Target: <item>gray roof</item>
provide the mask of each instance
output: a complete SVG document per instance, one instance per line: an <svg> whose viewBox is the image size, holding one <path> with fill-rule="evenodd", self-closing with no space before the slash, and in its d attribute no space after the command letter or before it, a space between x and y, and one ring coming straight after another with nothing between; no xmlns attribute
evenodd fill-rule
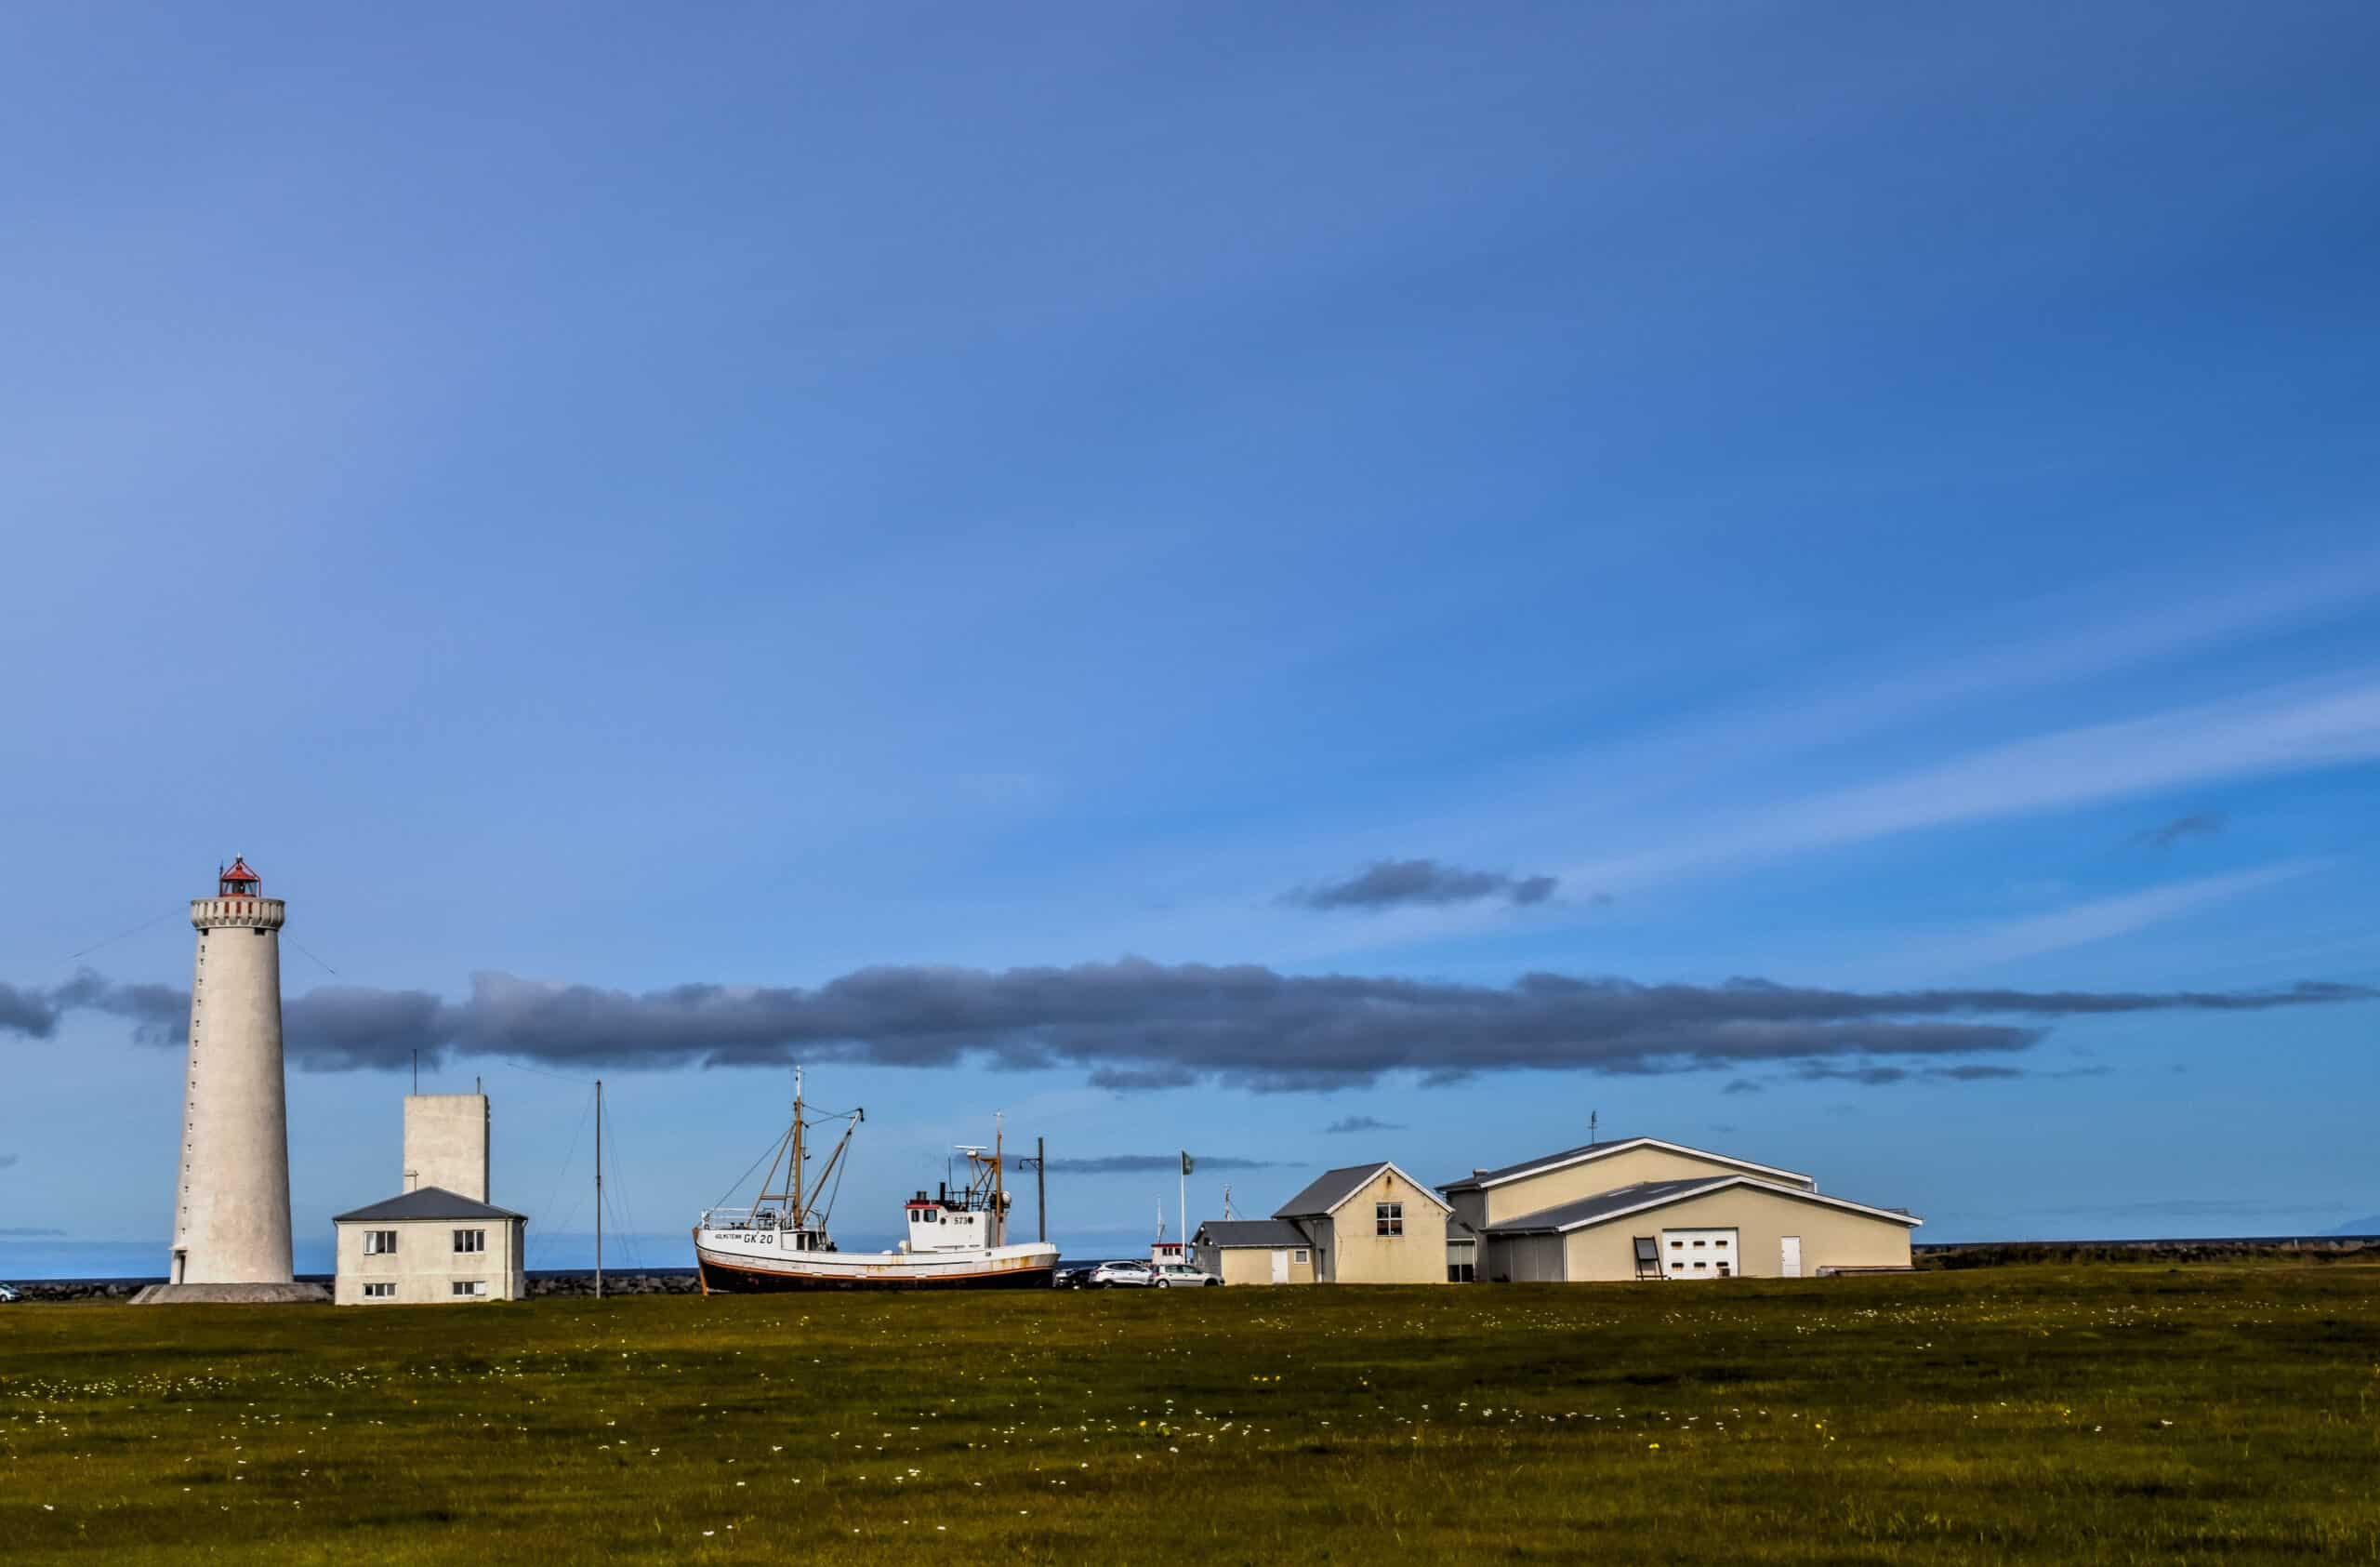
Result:
<svg viewBox="0 0 2380 1567"><path fill-rule="evenodd" d="M1731 1184L1737 1177L1717 1175L1709 1177L1637 1183L1487 1226L1488 1234L1541 1231L1573 1228L1606 1216L1647 1205L1670 1202Z"/></svg>
<svg viewBox="0 0 2380 1567"><path fill-rule="evenodd" d="M1276 1219L1328 1215L1384 1171L1392 1171L1408 1183L1419 1197L1449 1213L1451 1208L1436 1192L1394 1163L1384 1160L1327 1171L1274 1213Z"/></svg>
<svg viewBox="0 0 2380 1567"><path fill-rule="evenodd" d="M1527 1173L1583 1159L1604 1157L1630 1147L1649 1144L1675 1149L1694 1155L1752 1171L1773 1171L1777 1174L1807 1180L1800 1172L1788 1171L1731 1156L1646 1135L1598 1139L1594 1142L1492 1169L1485 1169L1440 1185L1439 1190L1473 1189Z"/></svg>
<svg viewBox="0 0 2380 1567"><path fill-rule="evenodd" d="M335 1216L334 1222L469 1219L500 1220L525 1219L525 1215L461 1196L444 1189L427 1187Z"/></svg>
<svg viewBox="0 0 2380 1567"><path fill-rule="evenodd" d="M1327 1215L1388 1167L1390 1162L1380 1161L1329 1170L1275 1211L1274 1218Z"/></svg>
<svg viewBox="0 0 2380 1567"><path fill-rule="evenodd" d="M1647 1209L1728 1188L1744 1187L1793 1200L1844 1209L1915 1227L1923 1221L1902 1211L1886 1209L1749 1175L1739 1175L1637 1183L1487 1226L1488 1235L1572 1230L1638 1210Z"/></svg>
<svg viewBox="0 0 2380 1567"><path fill-rule="evenodd" d="M1304 1247L1310 1244L1309 1238L1294 1225L1280 1219L1256 1219L1252 1220L1208 1220L1199 1228L1198 1240L1220 1248L1251 1247L1255 1248Z"/></svg>

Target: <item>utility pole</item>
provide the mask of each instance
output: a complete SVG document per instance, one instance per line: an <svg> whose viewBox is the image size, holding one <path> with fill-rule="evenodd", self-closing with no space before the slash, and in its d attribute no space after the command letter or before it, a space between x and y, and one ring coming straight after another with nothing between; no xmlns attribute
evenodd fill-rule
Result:
<svg viewBox="0 0 2380 1567"><path fill-rule="evenodd" d="M1043 1136L1037 1135L1037 1150L1034 1162L1037 1180L1037 1241L1042 1242L1047 1242L1046 1215L1046 1152Z"/></svg>
<svg viewBox="0 0 2380 1567"><path fill-rule="evenodd" d="M602 1246L602 1081L595 1080L596 1100L595 1138L596 1254L595 1260L595 1296L599 1301L603 1298Z"/></svg>
<svg viewBox="0 0 2380 1567"><path fill-rule="evenodd" d="M1183 1256L1186 1263L1188 1254L1187 1245L1189 1235L1186 1220L1186 1179L1191 1164L1191 1157L1183 1149L1181 1159L1181 1173L1179 1178L1179 1199L1181 1221L1180 1240L1183 1249Z"/></svg>

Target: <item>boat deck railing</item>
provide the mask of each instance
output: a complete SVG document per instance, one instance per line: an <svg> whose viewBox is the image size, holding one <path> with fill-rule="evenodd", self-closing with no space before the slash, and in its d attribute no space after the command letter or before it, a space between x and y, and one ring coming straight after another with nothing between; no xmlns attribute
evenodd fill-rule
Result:
<svg viewBox="0 0 2380 1567"><path fill-rule="evenodd" d="M721 1231L742 1230L776 1233L795 1228L779 1210L773 1208L717 1208L704 1211L700 1222L702 1228ZM808 1227L814 1232L823 1233L823 1227L813 1224Z"/></svg>

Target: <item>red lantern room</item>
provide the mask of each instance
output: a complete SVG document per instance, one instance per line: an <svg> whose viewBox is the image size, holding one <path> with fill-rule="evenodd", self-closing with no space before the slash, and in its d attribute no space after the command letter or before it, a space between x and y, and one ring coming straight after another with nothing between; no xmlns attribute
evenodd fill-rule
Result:
<svg viewBox="0 0 2380 1567"><path fill-rule="evenodd" d="M219 873L218 897L255 897L260 896L260 876L246 864L244 857L235 857L233 863Z"/></svg>

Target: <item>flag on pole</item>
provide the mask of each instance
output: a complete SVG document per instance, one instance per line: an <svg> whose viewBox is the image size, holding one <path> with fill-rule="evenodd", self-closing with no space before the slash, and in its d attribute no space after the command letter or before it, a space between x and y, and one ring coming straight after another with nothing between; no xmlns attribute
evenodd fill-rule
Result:
<svg viewBox="0 0 2380 1567"><path fill-rule="evenodd" d="M1192 1157L1185 1150L1181 1153L1181 1174L1185 1176L1193 1172L1194 1162Z"/></svg>

